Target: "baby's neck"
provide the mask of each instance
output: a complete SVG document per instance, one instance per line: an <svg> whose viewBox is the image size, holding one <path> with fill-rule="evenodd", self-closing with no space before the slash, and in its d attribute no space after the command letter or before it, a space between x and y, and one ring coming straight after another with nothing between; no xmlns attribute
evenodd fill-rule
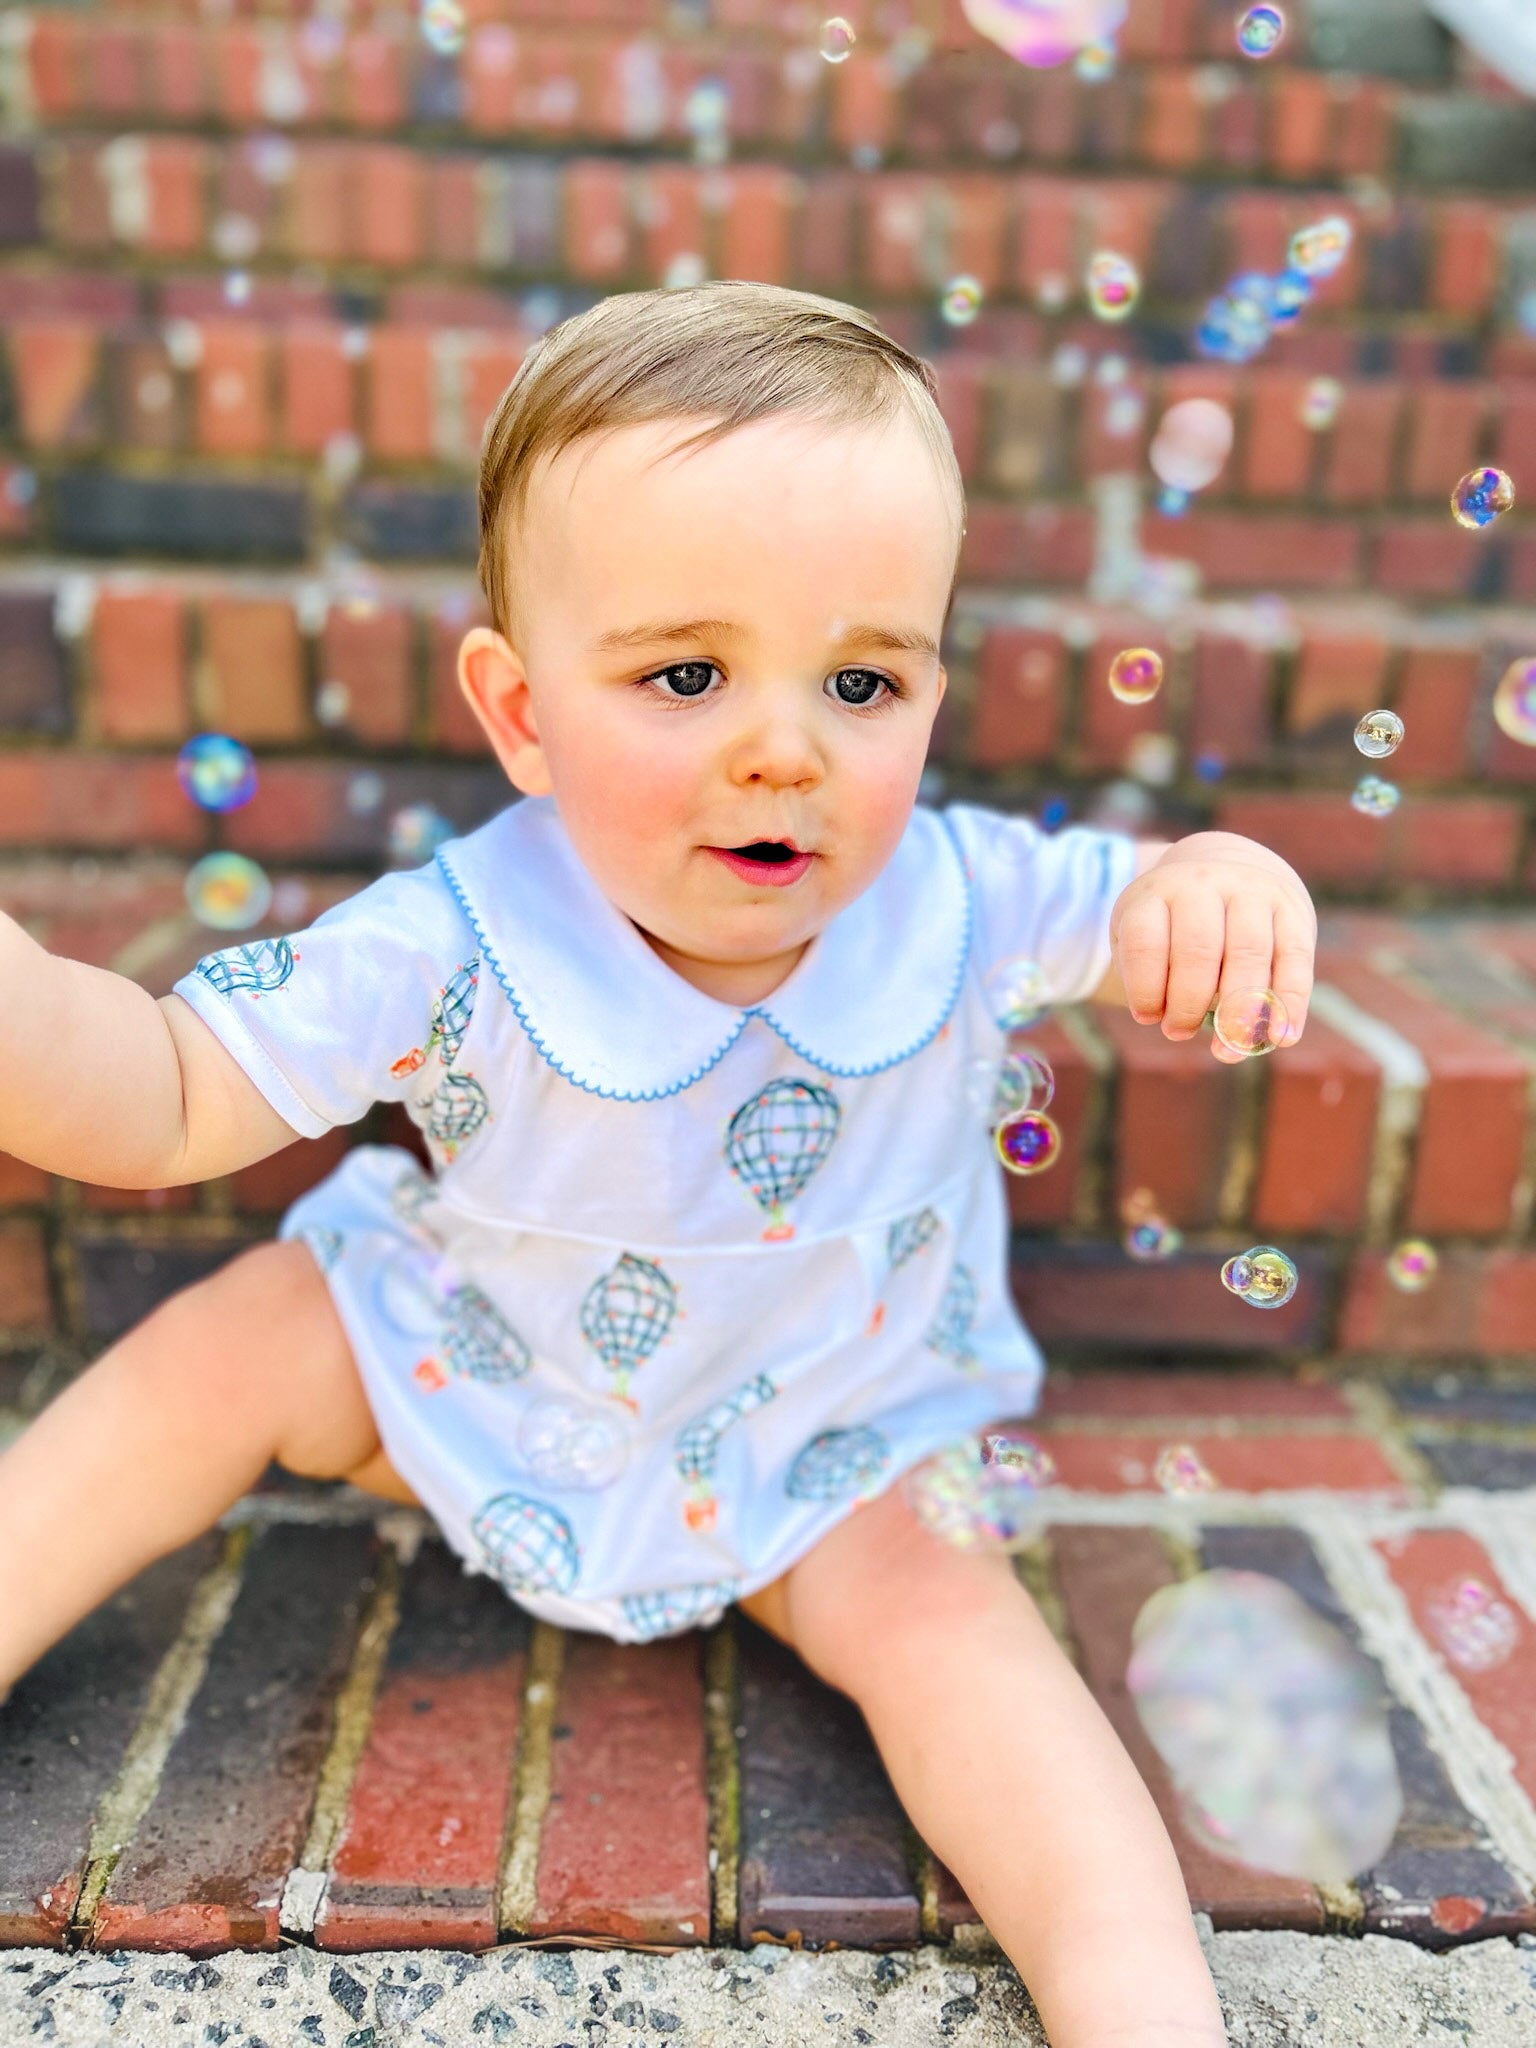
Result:
<svg viewBox="0 0 1536 2048"><path fill-rule="evenodd" d="M744 1008L767 1000L791 974L811 942L806 941L784 953L767 960L743 962L712 961L683 953L636 926L658 957L690 985L719 1002Z"/></svg>

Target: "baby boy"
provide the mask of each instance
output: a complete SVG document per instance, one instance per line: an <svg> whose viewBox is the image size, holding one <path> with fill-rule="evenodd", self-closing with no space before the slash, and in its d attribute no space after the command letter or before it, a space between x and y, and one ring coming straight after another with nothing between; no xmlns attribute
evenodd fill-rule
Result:
<svg viewBox="0 0 1536 2048"><path fill-rule="evenodd" d="M1042 1363L1007 1294L1007 1203L975 1086L1006 1048L999 993L1027 962L1047 1001L1116 1000L1175 1040L1195 1035L1221 990L1278 989L1299 1032L1311 984L1314 914L1294 871L1255 843L1219 832L1148 846L1078 827L1054 835L982 806L915 801L945 674L939 649L964 528L963 488L927 368L853 307L740 282L610 299L545 336L501 399L482 446L480 571L494 622L464 636L458 679L520 799L415 872L387 875L301 932L212 953L158 1002L123 978L49 955L0 917L0 989L12 991L0 1035L0 1147L61 1176L146 1190L215 1178L396 1100L420 1126L432 1172L401 1147L361 1145L259 1245L165 1303L69 1386L0 1459L0 1690L125 1579L214 1523L272 1462L429 1510L461 1558L538 1616L634 1642L715 1620L733 1601L859 1704L915 1828L954 1871L1029 1985L1055 2048L1220 2043L1224 2028L1172 1849L1142 1782L1003 1554L942 1543L916 1517L900 1482L923 1458L1035 1403ZM67 1090L23 1085L40 1070L69 1074Z"/></svg>

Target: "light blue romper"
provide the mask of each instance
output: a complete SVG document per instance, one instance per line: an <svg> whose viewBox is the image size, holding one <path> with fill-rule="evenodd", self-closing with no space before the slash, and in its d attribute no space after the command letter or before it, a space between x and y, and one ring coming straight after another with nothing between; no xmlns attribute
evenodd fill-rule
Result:
<svg viewBox="0 0 1536 2048"><path fill-rule="evenodd" d="M1012 960L1038 962L1050 1001L1082 998L1106 972L1110 907L1134 871L1132 841L1078 827L1047 837L1029 822L968 805L917 809L883 873L820 933L768 1000L740 1010L696 990L664 963L580 864L551 798L520 800L413 872L388 874L296 934L214 952L175 985L283 1118L308 1137L357 1120L375 1100L400 1100L426 1136L432 1175L399 1146L360 1146L286 1214L279 1235L304 1239L328 1278L388 1455L465 1560L539 1617L634 1642L713 1620L731 1600L771 1582L857 1506L942 1445L1035 1404L1043 1363L1007 1291L1007 1200L973 1076L1006 1049L988 979Z"/></svg>

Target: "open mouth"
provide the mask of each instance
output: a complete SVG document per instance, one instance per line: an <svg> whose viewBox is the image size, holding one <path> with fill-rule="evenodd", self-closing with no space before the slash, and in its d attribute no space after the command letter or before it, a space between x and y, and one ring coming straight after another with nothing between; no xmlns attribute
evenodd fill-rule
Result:
<svg viewBox="0 0 1536 2048"><path fill-rule="evenodd" d="M799 857L794 849L781 842L758 841L742 846L726 850L741 858L776 864L786 863Z"/></svg>

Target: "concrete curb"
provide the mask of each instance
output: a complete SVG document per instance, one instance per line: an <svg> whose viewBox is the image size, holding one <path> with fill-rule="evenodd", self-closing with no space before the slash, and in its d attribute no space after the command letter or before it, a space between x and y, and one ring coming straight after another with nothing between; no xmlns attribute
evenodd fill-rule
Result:
<svg viewBox="0 0 1536 2048"><path fill-rule="evenodd" d="M967 2048L1039 2048L1043 2039L1015 1974L1004 1963L957 1964L952 1952L801 1954L777 1948L653 1955L622 1951L553 1952L509 1947L484 1952L408 1951L335 1957L299 1946L272 1955L235 1951L200 1961L163 1953L14 1950L0 1958L0 2047L157 2048L214 2042L228 2048L407 2048L510 2043L515 2048L857 2048L915 2048L950 2039ZM1357 1940L1242 1931L1206 1938L1235 2048L1398 2048L1406 2041L1458 2035L1484 2048L1526 2048L1536 2037L1536 1940L1488 1941L1439 1955L1376 1935Z"/></svg>

